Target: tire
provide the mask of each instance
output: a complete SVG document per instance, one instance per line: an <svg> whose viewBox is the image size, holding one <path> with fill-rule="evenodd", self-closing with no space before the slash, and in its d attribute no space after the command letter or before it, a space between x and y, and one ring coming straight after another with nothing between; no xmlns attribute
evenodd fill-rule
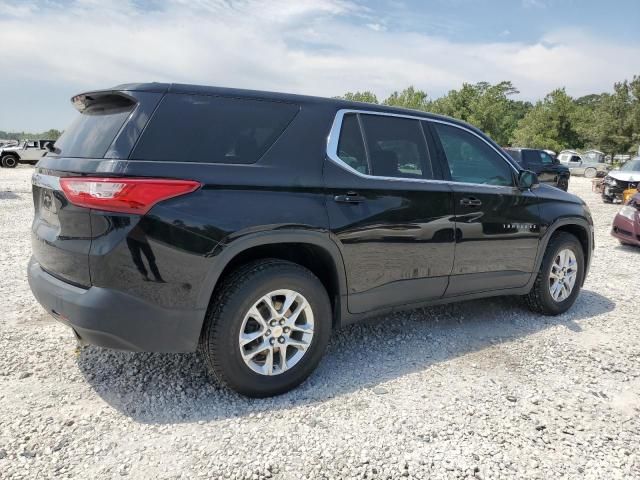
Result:
<svg viewBox="0 0 640 480"><path fill-rule="evenodd" d="M564 191L567 191L568 189L569 179L566 177L561 177L558 179L557 188L558 188Z"/></svg>
<svg viewBox="0 0 640 480"><path fill-rule="evenodd" d="M597 171L595 168L589 167L591 168L586 168L584 172L584 176L587 178L595 178L597 175Z"/></svg>
<svg viewBox="0 0 640 480"><path fill-rule="evenodd" d="M7 168L15 168L18 164L18 158L14 155L7 154L2 157L1 161L2 167Z"/></svg>
<svg viewBox="0 0 640 480"><path fill-rule="evenodd" d="M604 203L609 203L609 204L613 203L613 199L612 197L604 196L603 194L602 199Z"/></svg>
<svg viewBox="0 0 640 480"><path fill-rule="evenodd" d="M566 232L555 232L551 238L547 246L540 269L530 293L525 296L525 301L530 309L535 312L550 316L562 314L573 305L579 294L583 282L585 270L585 263L582 245L576 237ZM550 290L553 281L551 277L552 268L560 253L567 250L572 252L576 262L577 268L574 283L569 295L562 299L554 299Z"/></svg>
<svg viewBox="0 0 640 480"><path fill-rule="evenodd" d="M330 337L332 326L332 311L328 295L322 283L312 272L295 263L274 259L266 259L245 265L228 276L214 295L201 336L200 348L209 368L218 380L238 392L247 396L260 398L281 394L290 390L302 383L315 369L323 355ZM308 304L310 312L305 308L293 323L287 336L287 323L281 323L293 317L294 307L280 314L289 313L289 318L272 319L264 299L272 294L285 291L296 294L295 309ZM283 337L287 338L284 348L286 369L282 369L282 347L277 343ZM303 326L296 324L302 317L305 322L305 332L312 332L306 342L302 337L310 334L297 332ZM260 335L246 345L241 346L240 332L248 337ZM292 341L309 345L303 350L288 344ZM243 354L250 356L255 351L262 352L245 361ZM273 365L271 373L267 375L268 367L268 357ZM264 321L259 321L251 312L258 312ZM252 331L246 333L248 327L253 327ZM307 329L311 318L311 330ZM273 305L280 305L276 300ZM254 369L262 369L261 373Z"/></svg>

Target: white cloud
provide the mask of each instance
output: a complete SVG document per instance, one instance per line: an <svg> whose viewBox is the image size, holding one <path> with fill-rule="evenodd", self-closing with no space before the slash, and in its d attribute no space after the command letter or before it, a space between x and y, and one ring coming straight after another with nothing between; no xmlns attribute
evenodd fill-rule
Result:
<svg viewBox="0 0 640 480"><path fill-rule="evenodd" d="M523 7L528 8L546 8L547 4L544 0L522 0L522 3Z"/></svg>
<svg viewBox="0 0 640 480"><path fill-rule="evenodd" d="M11 65L11 77L2 81L17 90L9 96L27 95L22 85L63 85L72 93L87 89L106 87L125 82L158 81L193 83L284 91L330 96L361 89L374 90L380 97L411 84L437 96L466 82L512 80L526 99L537 99L555 87L566 86L570 94L579 95L610 89L614 81L630 77L637 72L630 59L640 56L640 45L619 45L579 30L553 31L534 43L499 42L491 43L464 43L418 33L385 30L383 19L374 19L372 13L360 5L345 0L273 1L175 0L145 12L134 4L108 0L81 0L64 7L51 2L46 8L25 2L13 13L0 14L0 65ZM11 12L12 6L0 0L0 11ZM28 22L21 15L30 11ZM0 110L0 130L3 126Z"/></svg>
<svg viewBox="0 0 640 480"><path fill-rule="evenodd" d="M371 29L378 32L387 30L386 26L380 23L367 23L366 26Z"/></svg>

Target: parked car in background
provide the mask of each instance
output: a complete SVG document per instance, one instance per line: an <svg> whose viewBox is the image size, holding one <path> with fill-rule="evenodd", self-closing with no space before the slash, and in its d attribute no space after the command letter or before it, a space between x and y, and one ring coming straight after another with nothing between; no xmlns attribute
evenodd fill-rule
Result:
<svg viewBox="0 0 640 480"><path fill-rule="evenodd" d="M640 183L640 157L634 157L626 162L621 168L610 171L603 181L602 197L605 202L609 203L615 201L623 201L623 195L626 190L636 189Z"/></svg>
<svg viewBox="0 0 640 480"><path fill-rule="evenodd" d="M533 311L550 316L568 311L579 296L593 253L593 221L587 205L576 196L537 182L537 174L523 169L487 136L474 127L454 119L418 111L332 99L214 87L152 83L120 86L73 97L79 116L37 166L33 176L32 258L27 271L32 293L54 318L72 327L81 343L133 351L188 352L199 348L212 372L223 382L245 395L261 397L282 393L298 385L315 369L334 329L376 314L426 305L501 295L522 296Z"/></svg>
<svg viewBox="0 0 640 480"><path fill-rule="evenodd" d="M5 147L12 147L18 145L19 142L15 140L0 140L0 149L4 148Z"/></svg>
<svg viewBox="0 0 640 480"><path fill-rule="evenodd" d="M48 150L47 145L53 145L56 140L26 140L17 145L0 149L0 165L5 168L14 168L20 163L25 163L35 165L39 160Z"/></svg>
<svg viewBox="0 0 640 480"><path fill-rule="evenodd" d="M619 240L623 244L640 246L640 193L636 193L629 201L626 205L624 205L615 217L613 223L611 234Z"/></svg>
<svg viewBox="0 0 640 480"><path fill-rule="evenodd" d="M581 155L566 153L562 153L558 156L558 160L564 165L568 167L572 175L583 175L587 178L604 177L611 168L605 163L599 163L580 156Z"/></svg>
<svg viewBox="0 0 640 480"><path fill-rule="evenodd" d="M535 172L538 176L539 182L549 184L567 192L570 175L570 170L547 152L548 151L536 149L507 147L505 151L524 169Z"/></svg>

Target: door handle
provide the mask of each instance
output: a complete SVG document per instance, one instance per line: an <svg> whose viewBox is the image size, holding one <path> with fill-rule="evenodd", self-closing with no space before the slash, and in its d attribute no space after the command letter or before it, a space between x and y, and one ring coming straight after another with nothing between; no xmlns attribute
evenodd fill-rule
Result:
<svg viewBox="0 0 640 480"><path fill-rule="evenodd" d="M350 191L343 195L338 195L334 196L334 201L341 203L360 203L364 201L364 197L355 192Z"/></svg>
<svg viewBox="0 0 640 480"><path fill-rule="evenodd" d="M472 207L481 206L482 204L481 200L478 199L473 197L465 197L460 200L460 205L464 207Z"/></svg>

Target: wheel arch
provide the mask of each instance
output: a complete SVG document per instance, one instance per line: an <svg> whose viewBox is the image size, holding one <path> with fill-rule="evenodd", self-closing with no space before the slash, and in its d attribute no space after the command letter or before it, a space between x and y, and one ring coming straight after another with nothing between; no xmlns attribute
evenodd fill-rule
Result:
<svg viewBox="0 0 640 480"><path fill-rule="evenodd" d="M252 234L217 248L216 260L205 278L198 299L198 307L208 308L223 278L244 264L264 258L275 258L291 261L307 268L318 277L325 287L330 298L333 311L333 327L339 326L344 309L343 300L347 292L346 276L342 256L338 248L325 232L268 232Z"/></svg>
<svg viewBox="0 0 640 480"><path fill-rule="evenodd" d="M3 158L7 156L14 156L18 161L22 159L21 158L20 155L16 152L15 151L11 151L7 152L3 151L4 152L0 153L0 158Z"/></svg>
<svg viewBox="0 0 640 480"><path fill-rule="evenodd" d="M579 217L570 217L556 220L553 224L551 224L543 237L536 261L536 268L533 277L533 279L539 270L540 270L543 258L550 239L555 232L565 232L573 235L580 241L583 251L586 270L583 279L583 284L586 277L592 256L593 240L590 225L586 219Z"/></svg>

